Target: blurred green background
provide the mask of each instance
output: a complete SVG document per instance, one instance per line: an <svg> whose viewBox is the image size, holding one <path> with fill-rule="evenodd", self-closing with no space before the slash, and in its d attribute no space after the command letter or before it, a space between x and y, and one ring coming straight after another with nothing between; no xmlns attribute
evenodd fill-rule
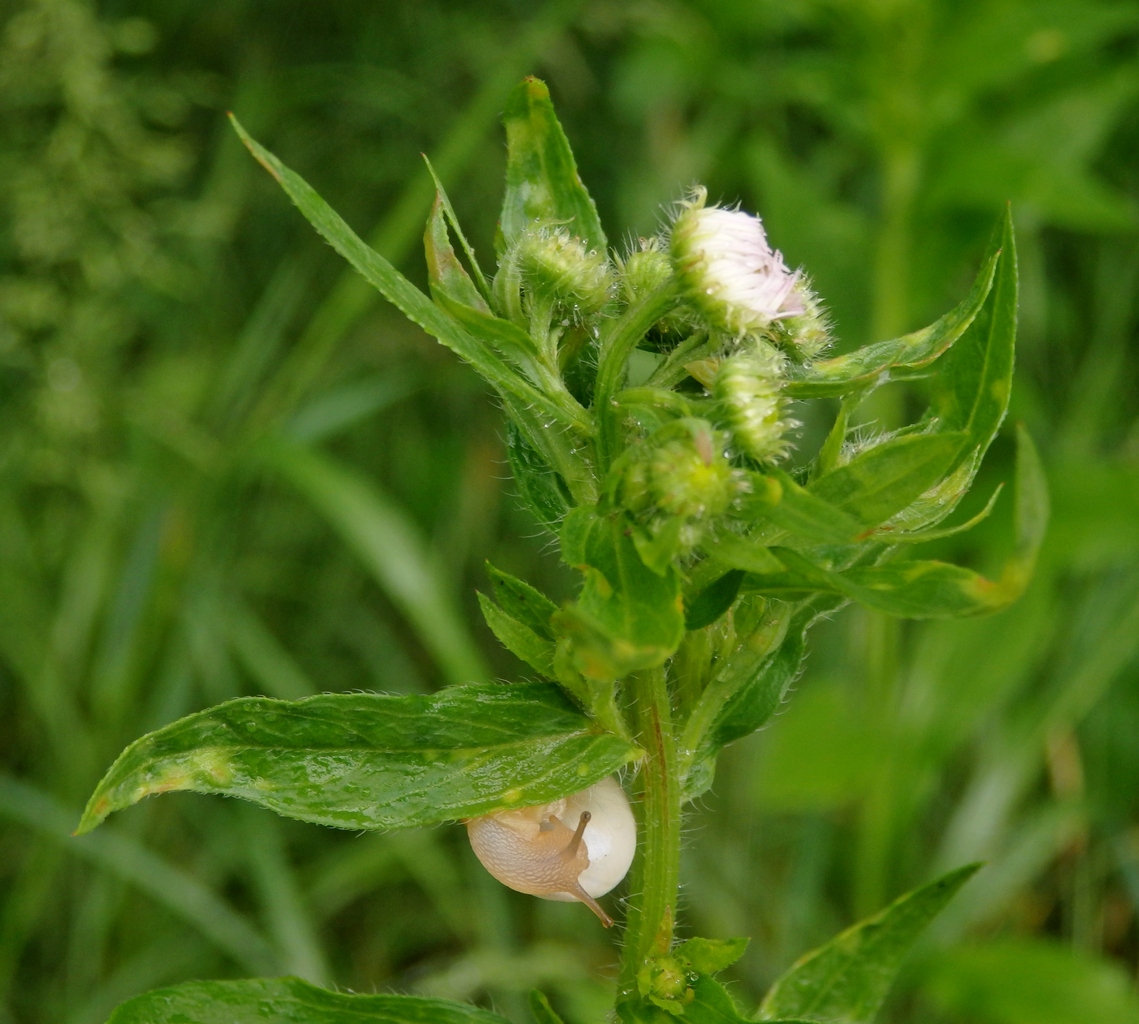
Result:
<svg viewBox="0 0 1139 1024"><path fill-rule="evenodd" d="M758 212L790 263L807 267L831 310L842 348L926 324L962 295L1002 203L1013 201L1021 255L1021 330L1013 412L1042 446L1053 491L1053 522L1036 580L1019 606L990 620L901 625L849 608L816 631L808 670L772 726L728 751L686 837L683 934L755 936L731 987L749 1013L767 985L801 953L935 873L977 858L988 862L909 962L883 1018L917 1024L1139 1024L1139 443L1139 5L1103 0L323 0L2 0L0 17L0 1024L99 1024L121 999L180 979L288 973L361 991L392 990L477 1000L523 1022L527 990L541 985L572 1024L604 1019L616 951L588 911L509 893L478 868L459 827L364 837L299 825L237 803L183 794L145 803L82 840L68 837L88 792L125 743L173 718L241 693L294 697L327 690L423 691L468 678L516 678L524 671L483 628L474 598L486 558L562 597L570 584L548 539L517 505L504 461L501 416L476 376L372 295L318 238L238 144L223 116L229 108L416 281L424 277L419 241L431 191L418 154L430 154L480 254L490 253L505 156L497 115L510 85L529 72L545 77L612 238L652 232L690 183ZM990 521L937 550L982 568L996 564L1011 535L1007 494ZM876 394L866 420L890 426L916 410L921 385ZM1011 469L1007 426L971 499L974 511ZM807 421L799 446L809 450L825 424Z"/></svg>

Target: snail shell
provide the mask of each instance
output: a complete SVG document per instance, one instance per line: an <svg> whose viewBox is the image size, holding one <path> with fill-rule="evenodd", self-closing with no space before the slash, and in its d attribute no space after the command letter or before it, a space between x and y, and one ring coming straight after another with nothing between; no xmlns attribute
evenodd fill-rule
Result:
<svg viewBox="0 0 1139 1024"><path fill-rule="evenodd" d="M471 845L478 859L495 878L512 889L551 900L584 902L608 928L614 923L595 900L621 882L631 865L636 843L636 825L627 797L615 777L609 777L581 792L546 804L496 812L466 822Z"/></svg>

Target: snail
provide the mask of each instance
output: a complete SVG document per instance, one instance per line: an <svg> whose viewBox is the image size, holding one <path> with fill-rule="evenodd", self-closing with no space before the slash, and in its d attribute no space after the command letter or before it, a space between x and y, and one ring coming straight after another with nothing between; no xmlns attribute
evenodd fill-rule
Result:
<svg viewBox="0 0 1139 1024"><path fill-rule="evenodd" d="M632 861L636 843L636 826L627 797L615 777L609 777L578 793L545 804L495 812L466 822L471 845L480 862L497 880L517 891L556 901L579 901L589 906L607 928L614 922L595 900L622 881Z"/></svg>

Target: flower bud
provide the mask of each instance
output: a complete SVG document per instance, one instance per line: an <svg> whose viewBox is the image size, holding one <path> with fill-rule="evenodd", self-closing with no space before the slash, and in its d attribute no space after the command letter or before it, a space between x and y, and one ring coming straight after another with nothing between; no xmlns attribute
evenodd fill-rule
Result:
<svg viewBox="0 0 1139 1024"><path fill-rule="evenodd" d="M786 432L795 424L785 417L786 401L781 388L781 377L785 358L771 346L762 345L754 350L726 358L720 363L712 390L735 441L746 454L760 462L774 461L784 456L789 448Z"/></svg>
<svg viewBox="0 0 1139 1024"><path fill-rule="evenodd" d="M652 458L650 470L653 496L659 508L666 513L688 518L700 518L721 513L726 509L736 490L730 466L718 451L711 454L699 452L693 445L680 441L672 441L657 449Z"/></svg>
<svg viewBox="0 0 1139 1024"><path fill-rule="evenodd" d="M661 289L673 275L672 263L667 253L662 250L660 240L656 238L640 238L639 248L631 253L620 266L620 284L622 295L630 304Z"/></svg>
<svg viewBox="0 0 1139 1024"><path fill-rule="evenodd" d="M581 239L560 228L530 230L520 239L517 258L524 282L533 293L551 299L585 316L597 314L610 298L612 279L611 269L605 254L586 249Z"/></svg>
<svg viewBox="0 0 1139 1024"><path fill-rule="evenodd" d="M694 430L694 436L669 440L652 449L642 458L632 463L626 471L622 485L623 504L635 513L651 509L684 519L700 519L724 512L738 491L737 476L723 455L722 449L710 424L695 420L704 428Z"/></svg>
<svg viewBox="0 0 1139 1024"><path fill-rule="evenodd" d="M778 326L780 339L794 347L804 359L810 360L819 356L830 345L830 324L820 301L805 278L801 277L796 285L804 313L789 317L779 322Z"/></svg>
<svg viewBox="0 0 1139 1024"><path fill-rule="evenodd" d="M775 322L806 313L799 274L788 269L779 253L770 248L760 219L738 210L705 206L706 191L701 187L676 219L672 227L671 252L674 266L690 301L715 329L738 334L769 329Z"/></svg>

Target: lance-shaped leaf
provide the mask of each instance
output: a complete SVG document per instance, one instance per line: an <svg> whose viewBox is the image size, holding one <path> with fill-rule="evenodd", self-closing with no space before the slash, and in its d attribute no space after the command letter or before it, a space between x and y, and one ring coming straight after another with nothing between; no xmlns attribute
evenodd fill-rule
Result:
<svg viewBox="0 0 1139 1024"><path fill-rule="evenodd" d="M814 1021L869 1022L883 1003L903 958L926 927L981 865L973 864L950 872L935 881L904 896L873 917L864 920L801 959L772 986L763 1001L758 1015L763 1021L796 1016Z"/></svg>
<svg viewBox="0 0 1139 1024"><path fill-rule="evenodd" d="M588 493L593 485L590 473L575 453L579 445L572 443L566 432L590 433L589 420L570 414L569 408L530 383L488 346L482 344L395 269L388 261L359 238L309 184L248 135L235 118L230 117L235 129L254 157L272 174L305 218L363 277L407 317L470 364L499 392L511 417L530 445L560 471L572 488L575 484Z"/></svg>
<svg viewBox="0 0 1139 1024"><path fill-rule="evenodd" d="M956 307L929 326L899 338L875 343L837 357L791 367L785 391L795 398L813 398L842 395L854 390L862 390L889 379L904 378L922 370L945 353L963 334L980 311L991 289L1000 254L998 236L986 252L976 278L966 298Z"/></svg>
<svg viewBox="0 0 1139 1024"><path fill-rule="evenodd" d="M263 1024L269 1020L277 1024L507 1024L504 1018L473 1006L444 1000L385 994L352 994L324 990L294 977L229 981L195 981L146 993L122 1003L111 1016L107 1024Z"/></svg>
<svg viewBox="0 0 1139 1024"><path fill-rule="evenodd" d="M622 739L599 730L573 708L553 684L529 683L508 686L489 684L450 687L432 695L325 694L294 702L260 698L240 698L182 719L139 739L126 749L99 784L87 806L78 832L90 831L110 813L154 794L181 790L241 797L290 817L340 828L371 829L415 826L482 815L498 808L539 804L587 787L636 757L637 750Z"/></svg>
<svg viewBox="0 0 1139 1024"><path fill-rule="evenodd" d="M877 566L855 568L839 573L823 569L798 552L778 547L769 549L788 569L790 573L748 577L747 586L765 593L810 588L840 594L876 610L905 618L948 618L990 613L1008 606L1020 597L1030 580L1048 523L1049 501L1046 479L1032 440L1022 426L1017 429L1017 474L1015 492L1016 549L997 579L993 581L971 570L939 561L900 561Z"/></svg>
<svg viewBox="0 0 1139 1024"><path fill-rule="evenodd" d="M530 443L518 425L508 419L505 434L507 459L522 502L541 526L553 531L571 509L571 498L564 478L552 468L548 459Z"/></svg>
<svg viewBox="0 0 1139 1024"><path fill-rule="evenodd" d="M510 615L480 591L477 595L485 621L496 637L509 651L548 679L555 679L554 662L555 645L551 639L540 636L533 628Z"/></svg>
<svg viewBox="0 0 1139 1024"><path fill-rule="evenodd" d="M583 239L588 247L603 251L608 246L594 203L581 180L569 143L554 111L547 86L533 77L524 80L511 93L503 115L508 147L505 196L500 222L500 256L530 224L564 224L570 233Z"/></svg>
<svg viewBox="0 0 1139 1024"><path fill-rule="evenodd" d="M675 651L684 635L684 616L679 576L671 566L662 576L644 565L622 515L597 515L592 509L582 508L569 515L562 531L563 558L583 571L585 580L578 600L560 609L553 619L556 632L568 643L570 662L587 680L612 681L634 671L660 665Z"/></svg>
<svg viewBox="0 0 1139 1024"><path fill-rule="evenodd" d="M789 605L752 598L741 601L734 613L737 641L721 661L690 714L681 735L679 747L685 799L694 799L710 787L717 754L725 745L760 728L774 712L800 669L805 650L805 632L819 612L808 607L793 615Z"/></svg>
<svg viewBox="0 0 1139 1024"><path fill-rule="evenodd" d="M489 300L490 296L490 289L474 251L463 231L443 184L429 158L423 153L423 159L435 185L437 198L442 207L447 221L458 238L475 278L478 289L482 297Z"/></svg>
<svg viewBox="0 0 1139 1024"><path fill-rule="evenodd" d="M770 520L778 526L812 543L823 544L850 544L863 529L861 521L813 491L802 487L787 473L775 469L770 475L754 473L749 476L753 488L745 510ZM829 493L842 493L844 486L850 487L845 500L855 501L855 486L852 476L846 484L831 487Z"/></svg>
<svg viewBox="0 0 1139 1024"><path fill-rule="evenodd" d="M1006 415L1011 389L1017 321L1018 278L1016 249L1010 212L1007 208L996 233L1000 248L1000 256L992 289L981 310L960 340L946 356L935 379L936 392L933 407L941 430L966 433L963 451L978 449L983 455Z"/></svg>
<svg viewBox="0 0 1139 1024"><path fill-rule="evenodd" d="M486 570L492 584L495 598L506 612L545 639L552 640L554 636L551 625L551 618L557 609L555 603L526 582L486 562Z"/></svg>
<svg viewBox="0 0 1139 1024"><path fill-rule="evenodd" d="M990 444L1006 416L1011 393L1017 323L1018 271L1011 212L1007 209L995 232L992 244L1001 248L993 286L981 310L958 343L947 354L933 380L931 412L938 431L964 434L964 440L957 464L943 483L929 492L909 510L900 526L910 530L933 526L952 513L970 487Z"/></svg>
<svg viewBox="0 0 1139 1024"><path fill-rule="evenodd" d="M685 603L685 625L688 630L701 629L716 621L727 612L734 602L745 574L743 570L733 569L718 578Z"/></svg>
<svg viewBox="0 0 1139 1024"><path fill-rule="evenodd" d="M437 191L424 235L424 243L429 285L436 300L443 296L462 306L473 308L489 315L490 308L458 258L450 241L446 204L442 193Z"/></svg>
<svg viewBox="0 0 1139 1024"><path fill-rule="evenodd" d="M858 454L846 464L817 478L809 487L809 492L869 527L878 525L902 511L938 482L955 463L966 439L965 433L911 434L893 438Z"/></svg>

